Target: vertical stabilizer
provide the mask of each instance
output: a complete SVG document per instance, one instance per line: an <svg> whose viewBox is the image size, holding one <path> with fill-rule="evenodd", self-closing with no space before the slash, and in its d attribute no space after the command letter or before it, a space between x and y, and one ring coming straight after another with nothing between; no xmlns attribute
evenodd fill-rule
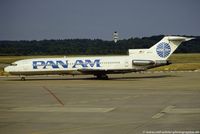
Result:
<svg viewBox="0 0 200 134"><path fill-rule="evenodd" d="M177 36L167 36L165 37L160 41L156 44L150 48L151 51L155 53L155 55L157 58L158 59L166 60L178 47L182 42L191 40L192 39L194 38L181 37Z"/></svg>

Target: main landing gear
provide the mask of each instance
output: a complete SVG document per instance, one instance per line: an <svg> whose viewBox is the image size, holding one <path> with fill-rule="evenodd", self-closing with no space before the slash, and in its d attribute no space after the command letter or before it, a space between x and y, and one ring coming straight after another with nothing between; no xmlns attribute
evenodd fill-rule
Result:
<svg viewBox="0 0 200 134"><path fill-rule="evenodd" d="M108 80L108 76L105 74L98 74L96 75L95 75L97 79L104 80Z"/></svg>
<svg viewBox="0 0 200 134"><path fill-rule="evenodd" d="M21 81L25 81L26 80L24 76L22 78L21 76Z"/></svg>

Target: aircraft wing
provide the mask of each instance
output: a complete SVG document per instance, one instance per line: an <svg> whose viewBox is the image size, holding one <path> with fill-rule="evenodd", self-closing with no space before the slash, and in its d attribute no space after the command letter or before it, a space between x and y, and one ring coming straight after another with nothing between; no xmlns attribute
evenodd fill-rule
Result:
<svg viewBox="0 0 200 134"><path fill-rule="evenodd" d="M76 70L84 74L106 74L107 70L101 69L80 69Z"/></svg>
<svg viewBox="0 0 200 134"><path fill-rule="evenodd" d="M118 73L126 73L134 71L132 70L112 70L98 69L79 69L76 71L78 71L84 74L94 74L95 75L99 74L103 74Z"/></svg>

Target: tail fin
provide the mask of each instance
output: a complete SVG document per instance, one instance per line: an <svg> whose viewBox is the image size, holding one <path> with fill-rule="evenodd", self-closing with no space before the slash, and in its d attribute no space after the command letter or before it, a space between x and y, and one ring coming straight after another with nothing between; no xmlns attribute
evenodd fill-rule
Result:
<svg viewBox="0 0 200 134"><path fill-rule="evenodd" d="M181 37L177 36L167 36L165 37L160 41L149 49L149 50L153 52L156 59L166 60L178 47L182 42L191 40L192 39L194 38Z"/></svg>
<svg viewBox="0 0 200 134"><path fill-rule="evenodd" d="M135 57L135 58L142 59L149 59L151 58L153 60L167 60L169 57L177 48L182 42L190 40L194 38L190 38L177 36L165 36L165 37L153 46L151 48L147 49L129 49L129 55L131 55Z"/></svg>

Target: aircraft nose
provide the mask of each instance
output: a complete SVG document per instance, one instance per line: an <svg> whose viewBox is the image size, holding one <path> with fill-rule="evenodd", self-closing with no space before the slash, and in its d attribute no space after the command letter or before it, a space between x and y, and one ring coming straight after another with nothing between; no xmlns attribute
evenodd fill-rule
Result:
<svg viewBox="0 0 200 134"><path fill-rule="evenodd" d="M10 72L10 67L9 66L4 68L4 72L8 72L6 73Z"/></svg>

